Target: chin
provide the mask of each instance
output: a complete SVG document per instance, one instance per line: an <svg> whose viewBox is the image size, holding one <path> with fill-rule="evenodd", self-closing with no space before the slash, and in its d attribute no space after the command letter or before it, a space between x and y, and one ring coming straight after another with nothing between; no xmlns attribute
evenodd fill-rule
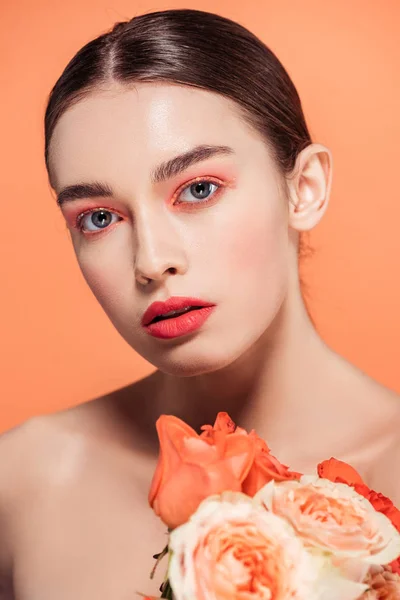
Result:
<svg viewBox="0 0 400 600"><path fill-rule="evenodd" d="M230 361L222 362L218 362L210 360L210 356L203 360L198 356L196 360L168 361L157 361L159 362L152 361L152 364L158 368L163 373L177 377L192 377L201 375L219 370L230 364Z"/></svg>
<svg viewBox="0 0 400 600"><path fill-rule="evenodd" d="M260 338L261 334L244 339L236 340L226 336L218 336L219 340L225 341L217 343L210 340L209 336L196 336L189 340L185 335L173 342L161 343L156 350L157 343L155 339L150 349L148 344L141 346L130 344L132 348L146 360L162 372L169 375L179 377L191 377L213 372L229 367L248 352Z"/></svg>
<svg viewBox="0 0 400 600"><path fill-rule="evenodd" d="M200 352L197 350L192 352L188 351L183 345L178 348L171 349L157 353L153 352L146 354L140 353L145 359L162 372L177 377L190 377L197 376L215 371L223 368L234 362L235 357L230 355L216 354L217 353L208 351Z"/></svg>

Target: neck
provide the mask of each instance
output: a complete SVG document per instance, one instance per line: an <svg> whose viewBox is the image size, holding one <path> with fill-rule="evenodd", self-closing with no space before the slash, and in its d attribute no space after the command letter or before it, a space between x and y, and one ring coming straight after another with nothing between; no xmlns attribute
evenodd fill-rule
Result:
<svg viewBox="0 0 400 600"><path fill-rule="evenodd" d="M327 387L327 371L331 369L333 352L325 345L315 330L303 302L299 286L291 287L296 291L288 296L273 322L255 344L235 361L222 369L192 377L179 377L157 372L158 408L160 413L172 413L183 419L197 430L204 423L213 423L218 411L227 411L235 422L248 429L256 428L258 433L267 440L277 436L287 438L290 434L291 423L289 416L298 414L298 409L307 412L307 405L316 404L316 396L320 387ZM296 417L293 427L299 426Z"/></svg>
<svg viewBox="0 0 400 600"><path fill-rule="evenodd" d="M384 430L384 438L388 439L386 429L393 420L393 402L380 403L377 411L376 401L378 385L330 349L318 335L304 305L299 287L292 286L296 293L289 294L272 323L255 344L237 360L223 368L196 376L179 377L157 371L135 386L135 403L129 386L121 392L118 403L114 399L108 405L110 411L119 414L131 445L134 434L135 446L153 458L159 449L155 423L160 414L174 414L199 431L203 424L213 424L218 411L226 411L237 424L249 431L253 429L267 442L273 454L292 469L303 472L313 472L318 461L334 456L356 465L371 461L371 440Z"/></svg>

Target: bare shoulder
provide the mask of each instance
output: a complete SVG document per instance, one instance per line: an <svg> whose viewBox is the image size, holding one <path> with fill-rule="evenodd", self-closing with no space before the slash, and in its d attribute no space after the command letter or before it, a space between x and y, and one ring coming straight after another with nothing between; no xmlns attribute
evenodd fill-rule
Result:
<svg viewBox="0 0 400 600"><path fill-rule="evenodd" d="M86 413L85 407L78 406L57 413L36 416L0 434L0 596L12 567L16 534L19 525L16 516L24 513L28 504L42 493L63 486L72 485L81 478L84 470L92 462L90 458L93 454L90 436L86 434L85 427L80 425L82 414Z"/></svg>
<svg viewBox="0 0 400 600"><path fill-rule="evenodd" d="M382 447L382 452L378 452L376 457L371 475L371 482L370 486L376 491L382 493L391 499L396 506L400 509L400 396L395 392L386 388L382 387L376 398L378 409L378 413L384 413L387 411L388 416L382 437L383 442Z"/></svg>
<svg viewBox="0 0 400 600"><path fill-rule="evenodd" d="M29 485L39 485L64 472L72 475L79 465L99 451L109 452L123 448L125 439L129 444L132 451L132 431L125 414L116 408L129 400L134 406L139 395L147 394L147 381L149 377L122 388L80 404L71 406L57 412L33 417L0 435L0 501L7 502L8 497L13 502L20 492L24 492ZM141 390L146 387L146 392Z"/></svg>
<svg viewBox="0 0 400 600"><path fill-rule="evenodd" d="M147 493L154 467L141 456L122 442L124 419L119 423L111 410L115 397L112 392L111 400L104 402L102 397L52 414L36 417L0 436L0 598L12 598L12 586L18 598L41 598L43 585L56 587L48 592L48 597L59 597L58 590L62 590L63 597L128 597L127 591L132 577L132 557L138 551L134 539L152 539L164 541L165 533L148 510ZM137 557L146 578L154 562ZM104 566L103 583L97 577L99 564ZM89 580L94 592L88 595ZM67 571L59 567L68 563ZM93 574L92 581L88 578L88 572ZM155 547L163 547L157 541ZM152 555L150 547L146 555Z"/></svg>
<svg viewBox="0 0 400 600"><path fill-rule="evenodd" d="M346 461L354 465L370 488L387 496L400 508L400 394L374 379L350 363L339 357L340 371L341 375L340 382L341 387L344 391L346 418L350 417L354 437L357 441L356 446Z"/></svg>
<svg viewBox="0 0 400 600"><path fill-rule="evenodd" d="M0 504L3 512L9 510L25 497L28 491L45 483L56 473L60 473L67 463L71 466L71 457L76 457L88 447L87 439L83 432L77 427L69 426L74 409L69 409L58 413L35 416L7 431L3 432L0 436ZM80 419L75 418L77 424ZM78 407L75 412L80 412Z"/></svg>
<svg viewBox="0 0 400 600"><path fill-rule="evenodd" d="M25 487L28 480L40 480L48 471L49 466L60 459L61 455L70 450L73 445L78 443L79 439L73 436L71 432L61 426L63 420L53 414L36 416L31 418L18 426L0 435L0 477L3 483L9 483L8 488L13 495L19 491L21 487ZM6 461L2 458L8 457Z"/></svg>
<svg viewBox="0 0 400 600"><path fill-rule="evenodd" d="M394 425L394 435L391 442L376 462L374 469L373 477L372 481L373 483L371 487L376 491L382 493L391 499L395 506L400 509L400 415Z"/></svg>
<svg viewBox="0 0 400 600"><path fill-rule="evenodd" d="M126 447L130 455L133 450L132 431L123 413L119 413L114 407L120 404L120 399L129 396L130 400L137 396L145 380L140 380L133 384L80 404L53 413L35 416L0 435L0 509L15 506L15 502L26 497L27 491L60 482L64 477L64 483L77 481L85 469L99 464L99 455L111 458L115 453L119 458Z"/></svg>
<svg viewBox="0 0 400 600"><path fill-rule="evenodd" d="M63 459L70 455L82 441L82 436L74 436L72 432L60 425L62 420L51 415L40 415L31 418L17 426L5 432L0 435L0 506L2 513L10 513L26 496L27 492L36 488L48 479L55 468L59 469Z"/></svg>
<svg viewBox="0 0 400 600"><path fill-rule="evenodd" d="M45 427L45 421L41 418L34 417L0 434L0 532L1 536L0 553L0 575L3 582L7 575L11 570L13 551L13 533L12 526L13 516L18 510L19 504L25 493L26 486L34 459L34 453L43 441L43 434Z"/></svg>

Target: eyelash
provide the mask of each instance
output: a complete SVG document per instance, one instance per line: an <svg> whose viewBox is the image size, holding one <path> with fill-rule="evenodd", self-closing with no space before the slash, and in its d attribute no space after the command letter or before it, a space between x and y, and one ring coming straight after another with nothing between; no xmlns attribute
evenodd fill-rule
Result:
<svg viewBox="0 0 400 600"><path fill-rule="evenodd" d="M212 195L210 201L208 198L204 200L197 200L197 202L179 202L176 204L187 204L196 206L199 204L203 205L212 202L216 196L218 196L225 184L218 180L218 184L215 179L202 178L198 178L185 185L181 190L179 196L187 189L197 183L210 183L218 187L217 188ZM91 231L85 230L82 224L84 217L97 212L106 212L116 214L115 212L104 208L98 208L94 209L91 209L78 215L73 226L84 234L92 235L108 229L108 227L102 229Z"/></svg>

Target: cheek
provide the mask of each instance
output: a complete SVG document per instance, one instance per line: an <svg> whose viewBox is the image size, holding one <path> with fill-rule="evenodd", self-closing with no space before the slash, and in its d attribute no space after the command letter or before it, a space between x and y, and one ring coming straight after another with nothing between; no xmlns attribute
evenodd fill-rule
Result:
<svg viewBox="0 0 400 600"><path fill-rule="evenodd" d="M111 290L115 290L115 272L111 274L106 272L104 269L100 269L98 264L92 266L86 263L81 266L81 269L84 277L95 296L101 301L109 303L112 298Z"/></svg>
<svg viewBox="0 0 400 600"><path fill-rule="evenodd" d="M131 298L131 287L133 279L130 273L130 269L128 257L124 261L124 253L114 245L110 244L107 248L102 247L98 253L89 250L87 254L84 252L78 253L77 257L80 268L84 278L97 300L109 317L114 316L119 314L124 308L124 304L128 298Z"/></svg>
<svg viewBox="0 0 400 600"><path fill-rule="evenodd" d="M258 282L257 287L264 285L270 286L271 283L287 276L288 256L288 225L283 211L276 209L272 210L264 206L262 210L247 211L240 219L235 221L225 233L221 244L224 249L225 260L230 272L235 274L237 282Z"/></svg>
<svg viewBox="0 0 400 600"><path fill-rule="evenodd" d="M247 322L247 333L238 328L237 335L243 336L248 335L250 340L256 331L260 332L270 325L282 304L287 293L289 278L289 257L288 226L284 212L278 209L274 210L263 208L254 212L249 211L231 225L226 231L220 245L223 254L220 266L220 285L223 280L223 293L228 293L230 299L227 305L229 314L228 319L234 322L239 314Z"/></svg>

